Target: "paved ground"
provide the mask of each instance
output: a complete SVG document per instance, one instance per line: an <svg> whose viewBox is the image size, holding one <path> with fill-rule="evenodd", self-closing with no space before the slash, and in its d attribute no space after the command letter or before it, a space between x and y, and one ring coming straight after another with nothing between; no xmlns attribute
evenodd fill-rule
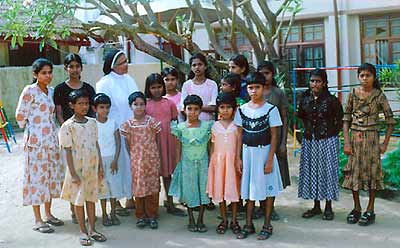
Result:
<svg viewBox="0 0 400 248"><path fill-rule="evenodd" d="M334 202L335 220L330 222L323 221L318 218L305 220L300 217L303 211L311 206L311 202L297 199L297 193L296 176L298 172L298 158L290 157L293 186L287 188L283 194L277 199L277 209L281 216L281 220L274 223L274 234L269 241L258 241L252 236L243 241L237 240L229 231L224 235L217 235L214 230L219 221L216 217L218 213L217 211L206 211L206 223L210 229L206 234L190 233L185 230L186 218L173 217L166 214L164 208L160 207L159 230L137 230L133 217L121 217L122 226L108 228L98 225L98 230L107 235L108 241L102 244L98 243L94 244L95 247L224 247L281 247L285 248L298 247L312 248L317 247L400 247L400 201L378 199L376 203L377 223L369 227L361 227L357 225L349 225L344 222L348 212L352 207L351 195L346 191L342 191L340 202ZM70 223L68 205L65 201L59 200L54 201L54 214L66 222L65 226L56 228L56 232L52 234L40 234L31 230L33 222L33 213L31 207L21 207L22 193L23 157L21 143L21 136L19 133L18 137L19 145L13 145L13 153L9 155L1 145L0 148L0 247L53 247L62 248L79 247L78 240L78 226ZM255 224L258 229L263 225L259 219ZM365 207L368 199L362 196L362 203ZM96 214L100 216L99 207Z"/></svg>

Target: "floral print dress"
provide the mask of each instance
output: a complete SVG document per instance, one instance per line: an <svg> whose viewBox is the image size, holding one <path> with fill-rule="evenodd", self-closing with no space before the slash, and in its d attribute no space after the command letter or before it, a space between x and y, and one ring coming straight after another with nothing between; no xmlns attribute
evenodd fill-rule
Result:
<svg viewBox="0 0 400 248"><path fill-rule="evenodd" d="M57 129L55 119L55 106L53 100L53 88L48 87L48 94L45 94L36 83L25 87L21 93L16 111L16 120L21 128L25 127L24 140L25 164L23 184L23 205L39 205L49 201L53 198L58 198L60 195L62 184L64 177L64 167L60 160L60 156L57 135Z"/></svg>
<svg viewBox="0 0 400 248"><path fill-rule="evenodd" d="M79 185L72 182L72 177L68 167L62 191L61 198L77 206L83 206L86 201L92 202L96 202L98 198L99 189L107 190L103 188L98 176L99 161L98 152L96 144L98 139L98 133L96 120L88 117L86 123L76 122L72 117L62 124L59 134L60 146L63 148L70 148L72 152L73 165L76 172L81 181Z"/></svg>
<svg viewBox="0 0 400 248"><path fill-rule="evenodd" d="M156 134L160 132L160 123L153 118L147 115L142 122L135 119L129 120L122 124L120 128L121 135L125 137L129 146L129 151L131 164L132 182L132 192L135 197L143 197L152 195L160 192L160 155L156 140L157 136Z"/></svg>

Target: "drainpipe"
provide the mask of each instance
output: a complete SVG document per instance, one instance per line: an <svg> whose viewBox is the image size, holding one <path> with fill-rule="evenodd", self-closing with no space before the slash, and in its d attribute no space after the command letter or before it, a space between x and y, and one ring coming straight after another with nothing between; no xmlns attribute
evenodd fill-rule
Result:
<svg viewBox="0 0 400 248"><path fill-rule="evenodd" d="M338 15L337 0L333 0L334 13L335 25L336 45L336 61L337 67L340 67L341 65L340 52L340 45L339 26ZM341 103L342 97L342 92L340 92L341 88L342 90L341 71L339 68L337 71L337 75L338 93L338 98Z"/></svg>

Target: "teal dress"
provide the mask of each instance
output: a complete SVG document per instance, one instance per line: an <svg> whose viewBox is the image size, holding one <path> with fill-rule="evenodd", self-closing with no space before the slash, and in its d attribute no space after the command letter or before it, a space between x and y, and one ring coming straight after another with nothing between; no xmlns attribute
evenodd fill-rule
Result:
<svg viewBox="0 0 400 248"><path fill-rule="evenodd" d="M181 159L174 171L172 180L169 191L169 195L178 198L180 202L184 203L191 208L210 203L208 195L206 193L206 189L208 174L208 165L209 161L208 152L208 144L211 134L211 129L213 122L201 121L200 127L196 128L187 128L186 122L178 123L174 121L171 124L171 133L176 136L181 143Z"/></svg>

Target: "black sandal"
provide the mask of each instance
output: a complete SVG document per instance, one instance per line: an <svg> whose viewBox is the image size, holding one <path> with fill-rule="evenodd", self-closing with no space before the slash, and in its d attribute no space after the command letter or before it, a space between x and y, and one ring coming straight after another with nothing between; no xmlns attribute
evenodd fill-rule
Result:
<svg viewBox="0 0 400 248"><path fill-rule="evenodd" d="M236 235L241 232L241 228L237 221L235 222L231 222L230 224L230 228L235 235L236 233Z"/></svg>
<svg viewBox="0 0 400 248"><path fill-rule="evenodd" d="M190 232L197 232L198 231L197 227L194 223L192 224L188 224L187 226L187 230Z"/></svg>
<svg viewBox="0 0 400 248"><path fill-rule="evenodd" d="M154 218L153 218L149 220L149 225L151 229L157 229L158 227L158 223L156 219Z"/></svg>
<svg viewBox="0 0 400 248"><path fill-rule="evenodd" d="M330 221L334 219L334 212L331 210L327 210L329 211L324 211L322 218L322 220L325 220Z"/></svg>
<svg viewBox="0 0 400 248"><path fill-rule="evenodd" d="M265 240L271 237L273 232L273 227L270 225L266 226L263 226L261 231L260 232L257 237L257 240Z"/></svg>
<svg viewBox="0 0 400 248"><path fill-rule="evenodd" d="M198 224L197 227L197 232L204 233L208 231L208 229L205 224Z"/></svg>
<svg viewBox="0 0 400 248"><path fill-rule="evenodd" d="M143 228L147 225L147 223L145 219L141 218L136 222L136 225L137 227L142 229Z"/></svg>
<svg viewBox="0 0 400 248"><path fill-rule="evenodd" d="M237 239L244 239L248 237L248 235L254 234L255 233L255 229L254 224L250 224L252 225L244 225L242 230L237 235Z"/></svg>
<svg viewBox="0 0 400 248"><path fill-rule="evenodd" d="M372 211L368 211L364 212L360 219L358 223L361 226L367 226L373 224L375 221L375 216L376 216L374 212Z"/></svg>
<svg viewBox="0 0 400 248"><path fill-rule="evenodd" d="M217 226L216 230L217 234L225 234L226 231L228 227L228 221L221 221L219 225Z"/></svg>
<svg viewBox="0 0 400 248"><path fill-rule="evenodd" d="M310 209L303 213L302 217L308 219L314 217L314 216L322 214L322 213L321 209L316 209L312 208L314 209Z"/></svg>
<svg viewBox="0 0 400 248"><path fill-rule="evenodd" d="M347 223L350 224L357 224L355 223L359 222L361 215L361 211L359 211L354 209L348 214L347 219Z"/></svg>

